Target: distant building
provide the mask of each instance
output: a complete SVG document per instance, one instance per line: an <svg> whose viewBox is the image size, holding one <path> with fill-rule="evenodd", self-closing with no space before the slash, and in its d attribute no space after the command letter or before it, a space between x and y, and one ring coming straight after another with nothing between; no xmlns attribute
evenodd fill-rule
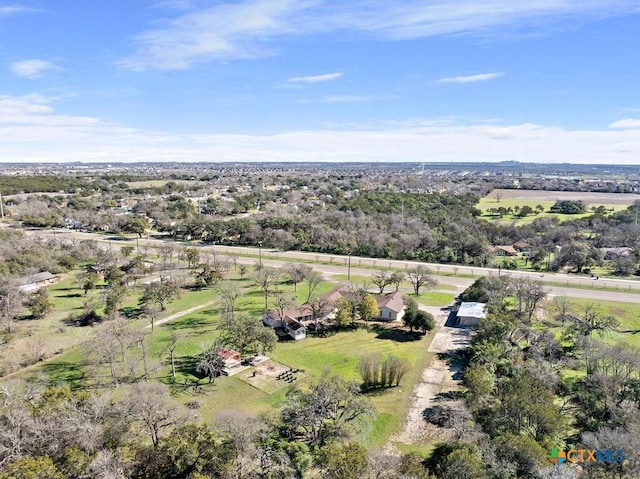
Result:
<svg viewBox="0 0 640 479"><path fill-rule="evenodd" d="M498 245L490 248L491 252L496 256L517 256L518 252L513 246L509 245Z"/></svg>
<svg viewBox="0 0 640 479"><path fill-rule="evenodd" d="M37 291L42 287L54 283L58 277L47 271L17 278L16 282L20 291L27 293L33 293Z"/></svg>
<svg viewBox="0 0 640 479"><path fill-rule="evenodd" d="M616 247L614 248L600 248L600 250L603 254L604 260L614 260L621 257L628 257L633 253L633 249L629 247Z"/></svg>
<svg viewBox="0 0 640 479"><path fill-rule="evenodd" d="M479 321L487 316L485 303L473 302L463 302L460 306L457 315L457 325L467 327L476 326L479 322Z"/></svg>

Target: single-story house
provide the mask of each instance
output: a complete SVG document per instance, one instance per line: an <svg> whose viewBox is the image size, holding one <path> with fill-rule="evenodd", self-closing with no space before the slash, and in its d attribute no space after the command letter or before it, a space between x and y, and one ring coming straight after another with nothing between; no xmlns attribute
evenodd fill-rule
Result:
<svg viewBox="0 0 640 479"><path fill-rule="evenodd" d="M57 276L47 271L42 272L17 278L16 282L18 286L20 291L27 293L32 293L38 291L41 287L46 286L53 283L57 280Z"/></svg>
<svg viewBox="0 0 640 479"><path fill-rule="evenodd" d="M486 309L486 304L477 302L463 302L460 306L457 313L457 319L456 324L460 326L469 327L477 325L481 319L485 318L487 314Z"/></svg>
<svg viewBox="0 0 640 479"><path fill-rule="evenodd" d="M402 292L396 291L394 292L383 295L376 294L375 296L380 312L379 316L376 318L384 321L401 321L405 311L405 306Z"/></svg>
<svg viewBox="0 0 640 479"><path fill-rule="evenodd" d="M519 254L518 253L514 247L510 245L498 245L490 248L490 251L497 256L516 256Z"/></svg>
<svg viewBox="0 0 640 479"><path fill-rule="evenodd" d="M308 306L304 305L294 308L286 308L281 312L275 309L267 311L263 313L263 323L268 326L273 328L279 336L289 336L295 340L304 339L306 336L306 328L301 321L309 321L313 318L311 310Z"/></svg>
<svg viewBox="0 0 640 479"><path fill-rule="evenodd" d="M517 251L521 253L526 256L532 252L533 248L530 244L523 240L519 240L513 244L513 248Z"/></svg>

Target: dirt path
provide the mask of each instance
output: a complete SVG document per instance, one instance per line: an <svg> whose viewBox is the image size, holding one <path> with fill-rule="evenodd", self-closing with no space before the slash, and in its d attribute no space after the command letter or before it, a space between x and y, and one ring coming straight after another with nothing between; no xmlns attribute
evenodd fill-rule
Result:
<svg viewBox="0 0 640 479"><path fill-rule="evenodd" d="M216 302L212 301L208 301L210 302L203 303L197 306L178 312L166 317L159 320L154 323L154 326L158 326L166 323L178 318L197 311L200 309L213 305ZM148 324L144 329L150 329L152 325Z"/></svg>
<svg viewBox="0 0 640 479"><path fill-rule="evenodd" d="M402 431L390 438L388 448L392 451L396 449L393 443L413 444L443 439L444 430L426 422L424 418L424 411L433 405L434 399L438 394L458 389L460 384L456 369L437 357L438 354L451 352L468 347L469 343L469 330L445 326L447 315L437 308L420 306L420 308L433 314L440 329L436 333L428 349L429 352L436 353L436 356L423 371L420 382L416 384L412 393L413 402L407 413L405 425Z"/></svg>

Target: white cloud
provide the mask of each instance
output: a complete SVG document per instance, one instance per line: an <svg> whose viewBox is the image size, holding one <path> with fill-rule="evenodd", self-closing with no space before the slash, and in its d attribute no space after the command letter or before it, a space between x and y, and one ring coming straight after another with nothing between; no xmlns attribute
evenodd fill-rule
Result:
<svg viewBox="0 0 640 479"><path fill-rule="evenodd" d="M215 60L244 59L272 55L271 43L284 37L313 35L317 33L340 32L361 33L387 39L405 39L458 34L489 34L504 28L514 31L542 25L547 26L549 21L582 17L593 19L639 12L637 0L430 0L405 0L398 2L359 0L340 2L333 0L242 0L232 3L218 2L213 6L197 9L163 22L163 26L142 33L134 38L135 53L117 62L123 67L138 70L153 68L166 69L185 69L199 63Z"/></svg>
<svg viewBox="0 0 640 479"><path fill-rule="evenodd" d="M625 119L619 120L609 124L609 128L624 129L640 129L640 119L632 119L628 118L630 119Z"/></svg>
<svg viewBox="0 0 640 479"><path fill-rule="evenodd" d="M444 83L463 84L472 83L491 80L505 75L500 72L493 72L491 73L487 73L470 75L464 76L448 77L437 80L438 83Z"/></svg>
<svg viewBox="0 0 640 479"><path fill-rule="evenodd" d="M15 62L11 65L11 69L14 74L18 76L33 79L40 78L45 71L50 70L59 70L61 68L52 63L44 60L36 59L29 59Z"/></svg>
<svg viewBox="0 0 640 479"><path fill-rule="evenodd" d="M331 73L315 75L306 76L294 77L287 79L287 82L292 83L313 83L324 82L334 80L339 78L343 76L343 73L339 72L334 72L336 73Z"/></svg>
<svg viewBox="0 0 640 479"><path fill-rule="evenodd" d="M491 161L514 160L524 162L637 164L640 153L640 129L573 130L529 123L510 125L493 121L466 124L455 118L433 119L410 119L364 127L355 125L314 130L297 130L268 135L228 134L182 134L166 131L141 130L108 122L96 117L57 114L53 100L37 95L18 97L0 97L0 162L135 161L346 161L381 162L408 161L420 162L439 161Z"/></svg>
<svg viewBox="0 0 640 479"><path fill-rule="evenodd" d="M7 17L21 14L34 13L38 13L42 12L42 10L17 4L10 5L0 6L0 17Z"/></svg>

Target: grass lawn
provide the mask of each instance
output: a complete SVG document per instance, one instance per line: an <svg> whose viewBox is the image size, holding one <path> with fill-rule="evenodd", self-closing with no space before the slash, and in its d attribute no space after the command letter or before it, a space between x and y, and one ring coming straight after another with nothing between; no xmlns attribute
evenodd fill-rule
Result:
<svg viewBox="0 0 640 479"><path fill-rule="evenodd" d="M378 414L367 435L366 444L372 447L378 447L384 444L390 436L402 427L411 398L412 387L418 379L426 361L431 357L427 350L434 332L416 341L400 330L371 328L339 333L326 338L309 337L302 341L281 342L271 356L275 360L293 367L304 369L309 378L316 379L326 370L337 373L346 378L359 382L358 364L362 356L369 353L377 353L385 357L390 354L406 360L412 365L411 371L405 378L402 385L397 388L392 388L369 395L376 406Z"/></svg>
<svg viewBox="0 0 640 479"><path fill-rule="evenodd" d="M492 194L482 198L475 206L483 212L481 217L490 221L498 221L504 223L509 223L514 222L519 225L530 223L536 218L549 217L557 217L561 222L573 219L582 218L593 214L591 211L581 214L568 215L548 212L554 204L556 200L549 200L533 198L503 198L498 202ZM526 217L522 218L512 214L508 214L501 218L488 214L488 209L502 207L507 208L522 207L526 205L535 210L538 205L543 207L544 211L538 214L532 214ZM614 204L600 203L589 201L585 201L589 210L592 207L604 206L607 210L618 211L626 209L628 205L620 204ZM546 195L548 197L553 195Z"/></svg>
<svg viewBox="0 0 640 479"><path fill-rule="evenodd" d="M428 306L440 307L447 306L453 303L456 294L443 292L433 291L424 291L426 292L421 292L419 296L412 295L413 298L417 300L418 303Z"/></svg>
<svg viewBox="0 0 640 479"><path fill-rule="evenodd" d="M359 383L358 364L362 355L369 353L378 353L383 357L392 354L408 361L412 367L400 386L369 394L379 413L363 437L364 443L373 448L381 446L402 427L411 401L411 392L431 354L426 351L434 333L417 337L409 334L400 329L371 327L342 332L323 338L310 336L301 341L284 341L278 343L275 351L269 355L275 361L289 367L305 370L298 380L303 383L317 380L326 369ZM162 325L157 325L153 333L147 328L147 357L150 365L152 379L168 384L179 401L185 404L194 401L200 402L201 407L192 411L195 419L209 422L224 410L238 410L254 414L273 413L282 405L290 385L283 382L270 386L271 394L252 386L237 376L217 378L213 384L206 384L206 380L200 380L200 387L193 387L195 362L202 350L210 345L218 335L219 312L217 304L213 303ZM86 364L88 348L79 346L26 370L22 375L33 380L42 380L42 374L46 374L48 383L67 382L78 388L94 387L99 383L108 384L110 380L108 365L92 368ZM81 307L84 299L69 276L50 290L57 306L66 310L59 313L63 316ZM247 280L236 280L243 289L236 305L239 311L257 315L264 309L264 295ZM205 304L214 300L215 294L211 288L186 293L179 299L168 304L164 316ZM447 304L453 299L453 294L442 292L428 292L421 294L421 302ZM309 286L301 282L295 292L292 284L281 284L281 290L296 296L299 302L306 300ZM177 376L172 379L169 361L169 345L178 337L175 351ZM94 335L97 328L108 327L107 323L94 328L67 328L73 334L83 334L87 340ZM336 285L330 282L322 282L315 291L314 295L330 292ZM145 319L129 321L130 328L140 330L148 323ZM130 297L131 306L136 305L137 295ZM127 368L123 362L118 367ZM138 353L130 352L132 358Z"/></svg>
<svg viewBox="0 0 640 479"><path fill-rule="evenodd" d="M620 303L612 301L600 301L595 302L591 300L582 298L569 298L579 314L588 305L592 305L595 311L604 315L612 315L620 321L620 324L616 331L603 338L610 343L616 343L627 344L640 349L640 304L628 303Z"/></svg>

